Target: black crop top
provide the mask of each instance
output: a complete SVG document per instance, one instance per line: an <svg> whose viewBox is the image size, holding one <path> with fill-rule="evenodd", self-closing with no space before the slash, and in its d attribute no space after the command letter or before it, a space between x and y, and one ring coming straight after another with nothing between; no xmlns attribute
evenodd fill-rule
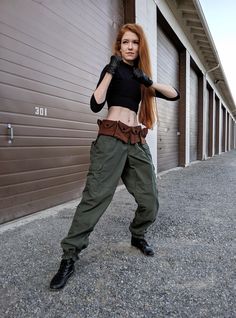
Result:
<svg viewBox="0 0 236 318"><path fill-rule="evenodd" d="M108 109L112 106L121 106L130 109L136 113L138 112L139 104L141 100L141 85L135 78L133 72L133 66L132 66L122 61L121 62L115 74L112 79L107 91L106 98L104 102L99 104L97 103L93 94L90 101L90 106L92 111L96 113L100 111L103 107L106 101L108 105ZM172 101L179 99L179 93L176 89L177 96L173 98L169 98L157 91L155 91L156 97ZM105 66L100 76L97 86L98 87L104 77L106 73L106 66Z"/></svg>

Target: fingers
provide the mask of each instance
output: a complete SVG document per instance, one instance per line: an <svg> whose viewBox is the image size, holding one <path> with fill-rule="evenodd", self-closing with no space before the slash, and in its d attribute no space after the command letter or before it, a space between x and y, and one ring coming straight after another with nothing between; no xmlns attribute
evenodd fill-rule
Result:
<svg viewBox="0 0 236 318"><path fill-rule="evenodd" d="M116 55L112 55L110 59L110 63L108 65L106 69L106 71L112 75L114 75L122 59L121 56Z"/></svg>

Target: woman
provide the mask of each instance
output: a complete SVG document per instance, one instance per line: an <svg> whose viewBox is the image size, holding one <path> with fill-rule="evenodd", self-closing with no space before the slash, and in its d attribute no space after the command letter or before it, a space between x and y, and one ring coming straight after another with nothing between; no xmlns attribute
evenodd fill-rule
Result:
<svg viewBox="0 0 236 318"><path fill-rule="evenodd" d="M108 206L111 201L120 178L121 178L128 190L134 197L138 205L134 219L129 227L132 236L131 245L139 249L147 256L153 256L154 252L145 239L145 234L149 226L155 221L159 205L157 194L156 178L149 148L145 140L148 129L152 128L156 120L156 113L155 96L169 100L177 100L179 96L178 92L171 86L152 82L151 77L151 68L147 42L142 28L136 24L126 24L119 30L115 44L114 54L111 58L110 63L103 69L96 89L90 100L91 110L99 113L107 100L108 108L108 113L105 120L98 120L99 130L97 139L92 143L91 152L91 163L81 201L77 208L68 236L61 241L63 252L62 260L58 271L51 281L50 288L56 290L64 287L68 279L74 272L74 263L78 258L79 252L88 246L89 236L97 222ZM143 129L138 123L145 125Z"/></svg>

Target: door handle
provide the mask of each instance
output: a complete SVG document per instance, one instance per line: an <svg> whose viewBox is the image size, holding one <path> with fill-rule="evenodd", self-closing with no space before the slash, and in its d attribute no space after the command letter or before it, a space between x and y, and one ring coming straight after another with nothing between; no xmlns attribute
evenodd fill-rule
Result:
<svg viewBox="0 0 236 318"><path fill-rule="evenodd" d="M8 134L8 143L11 144L13 142L14 138L14 130L11 124L7 124Z"/></svg>

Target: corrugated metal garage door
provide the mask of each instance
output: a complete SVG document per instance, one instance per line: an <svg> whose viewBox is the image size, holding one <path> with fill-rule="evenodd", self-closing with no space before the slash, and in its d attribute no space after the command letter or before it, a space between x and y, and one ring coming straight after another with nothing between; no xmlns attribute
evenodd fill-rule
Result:
<svg viewBox="0 0 236 318"><path fill-rule="evenodd" d="M191 67L190 74L190 160L191 162L197 160L198 130L198 77L195 71Z"/></svg>
<svg viewBox="0 0 236 318"><path fill-rule="evenodd" d="M220 116L219 111L219 100L217 96L215 96L215 154L219 154L219 136L220 130L219 132L220 127L219 120Z"/></svg>
<svg viewBox="0 0 236 318"><path fill-rule="evenodd" d="M178 127L178 101L170 102L164 100L158 99L157 102L160 125L158 125L158 140L157 161L158 171L164 171L178 166ZM179 55L177 50L173 44L160 27L158 27L157 33L158 37L157 42L157 68L158 82L166 83L178 88L179 86Z"/></svg>
<svg viewBox="0 0 236 318"><path fill-rule="evenodd" d="M91 141L95 138L97 130L96 120L97 116L90 111L89 100L97 82L101 69L108 60L111 52L111 48L118 26L123 23L123 2L119 0L61 1L12 0L0 2L0 21L1 25L0 46L1 63L0 106L0 222L4 222L66 201L79 196L82 190L86 176L89 160L89 152ZM11 134L15 135L11 144Z"/></svg>
<svg viewBox="0 0 236 318"><path fill-rule="evenodd" d="M230 144L231 150L234 149L234 122L232 118L230 118L231 124L231 137Z"/></svg>
<svg viewBox="0 0 236 318"><path fill-rule="evenodd" d="M234 148L236 148L236 124L234 121Z"/></svg>
<svg viewBox="0 0 236 318"><path fill-rule="evenodd" d="M225 143L226 127L225 121L226 115L225 109L222 105L221 107L221 115L222 113L221 120L221 128L222 126L221 135L221 151L224 152L225 152Z"/></svg>
<svg viewBox="0 0 236 318"><path fill-rule="evenodd" d="M227 137L226 146L226 150L229 151L230 146L229 142L230 144L230 116L228 112L227 113Z"/></svg>
<svg viewBox="0 0 236 318"><path fill-rule="evenodd" d="M209 98L209 93L210 95L209 89L206 89L206 93L205 110L205 132L204 136L205 142L205 156L208 157L209 151L209 103L210 99Z"/></svg>

